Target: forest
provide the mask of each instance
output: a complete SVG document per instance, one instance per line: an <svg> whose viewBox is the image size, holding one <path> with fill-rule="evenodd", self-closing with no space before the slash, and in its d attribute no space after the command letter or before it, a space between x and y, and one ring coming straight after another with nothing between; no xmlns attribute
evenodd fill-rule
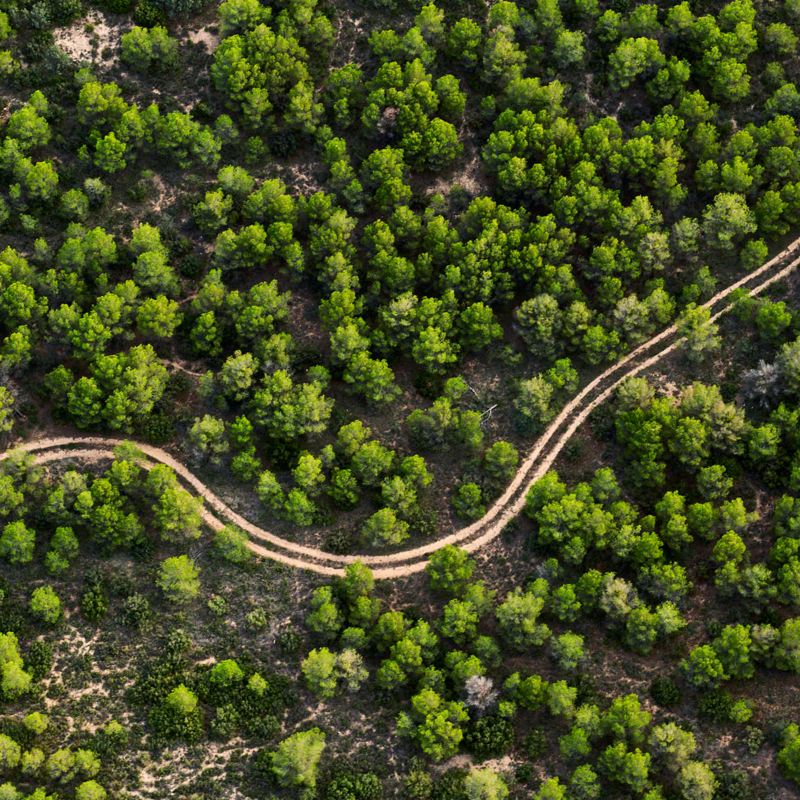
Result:
<svg viewBox="0 0 800 800"><path fill-rule="evenodd" d="M800 0L0 0L0 800L787 800L800 796L800 233Z"/></svg>

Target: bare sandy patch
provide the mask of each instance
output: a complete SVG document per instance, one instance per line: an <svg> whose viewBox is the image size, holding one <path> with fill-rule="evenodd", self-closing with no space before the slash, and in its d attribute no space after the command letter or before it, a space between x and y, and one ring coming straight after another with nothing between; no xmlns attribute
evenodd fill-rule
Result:
<svg viewBox="0 0 800 800"><path fill-rule="evenodd" d="M192 44L202 44L209 53L214 52L220 41L220 35L218 31L211 30L208 26L197 29L191 29L186 31L186 37Z"/></svg>
<svg viewBox="0 0 800 800"><path fill-rule="evenodd" d="M103 62L114 63L119 59L118 47L121 35L133 28L130 18L107 14L93 9L84 17L66 27L53 29L55 44L75 61L98 63ZM114 55L109 59L103 59L102 52L109 47Z"/></svg>
<svg viewBox="0 0 800 800"><path fill-rule="evenodd" d="M478 196L486 184L487 177L479 150L472 142L465 144L465 151L461 166L448 175L439 177L432 182L428 190L429 195L439 193L447 195L454 186L459 186L463 189L472 197Z"/></svg>

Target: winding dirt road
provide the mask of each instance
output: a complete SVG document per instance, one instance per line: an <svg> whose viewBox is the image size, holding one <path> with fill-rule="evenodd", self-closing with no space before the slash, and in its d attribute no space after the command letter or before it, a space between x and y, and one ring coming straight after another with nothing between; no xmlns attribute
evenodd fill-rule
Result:
<svg viewBox="0 0 800 800"><path fill-rule="evenodd" d="M340 575L347 564L358 560L369 565L377 579L401 578L423 570L431 553L448 544L458 545L469 552L476 551L498 536L507 524L520 513L530 486L548 471L569 439L596 407L606 401L623 381L645 370L676 349L681 342L676 326L672 325L638 347L592 380L564 407L539 438L507 488L481 519L453 533L418 547L382 555L337 555L290 541L252 524L228 506L184 465L164 450L144 443L132 442L148 460L144 466L160 463L171 467L181 480L204 499L203 519L211 529L216 530L229 523L237 526L252 536L249 546L254 553L290 566L328 576ZM703 305L711 309L713 321L730 311L734 304L727 299L736 289L743 288L753 297L800 266L800 237L769 261L718 293ZM129 440L87 436L38 439L20 443L14 449L32 453L39 465L67 459L99 460L113 458L113 449ZM0 461L8 456L10 450L0 455Z"/></svg>

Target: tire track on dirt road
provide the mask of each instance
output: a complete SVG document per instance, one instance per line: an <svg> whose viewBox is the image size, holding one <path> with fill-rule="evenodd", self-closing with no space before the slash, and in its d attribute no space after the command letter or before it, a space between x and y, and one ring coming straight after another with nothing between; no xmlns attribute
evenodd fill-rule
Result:
<svg viewBox="0 0 800 800"><path fill-rule="evenodd" d="M499 535L508 523L521 512L529 488L550 469L564 446L594 410L608 399L622 382L652 366L676 349L681 342L677 327L673 324L642 344L597 376L568 402L540 436L503 493L480 519L457 531L420 546L384 555L338 555L285 539L252 523L233 510L182 463L166 451L145 443L100 436L43 438L21 443L0 455L0 461L16 450L30 453L40 465L73 458L94 461L113 458L115 448L127 443L133 444L145 458L143 464L147 469L158 463L170 467L182 481L204 499L203 520L213 531L233 523L252 537L248 545L254 553L292 567L328 576L341 575L346 564L360 561L372 567L376 580L401 578L423 570L431 553L449 544L457 545L470 552L480 549ZM725 302L735 290L743 288L753 297L795 270L800 264L800 236L774 257L716 294L702 305L711 310L711 320L715 321L734 307L732 302Z"/></svg>

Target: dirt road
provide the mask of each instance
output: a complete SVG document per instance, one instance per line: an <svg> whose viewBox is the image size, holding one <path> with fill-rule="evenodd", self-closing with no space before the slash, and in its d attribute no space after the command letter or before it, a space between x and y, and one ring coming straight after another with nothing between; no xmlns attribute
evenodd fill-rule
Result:
<svg viewBox="0 0 800 800"><path fill-rule="evenodd" d="M183 464L164 450L144 443L132 442L147 459L145 466L161 463L171 467L182 481L204 499L203 521L214 530L232 523L252 536L249 546L257 555L294 567L330 576L341 574L345 565L357 561L369 564L377 579L400 578L423 570L431 553L448 544L457 545L472 553L498 536L507 524L521 512L530 486L550 469L564 446L597 406L605 402L622 382L655 364L678 347L680 340L676 326L672 325L641 345L596 377L568 402L539 438L505 491L479 520L457 531L421 546L383 555L337 555L289 541L251 523L228 506ZM754 296L789 274L800 265L800 237L785 249L757 269L719 292L703 305L711 309L713 321L730 311L733 305L729 298L733 291L742 287ZM37 439L18 444L14 449L30 452L41 465L71 457L98 461L113 457L113 449L129 440L88 436ZM7 457L8 451L0 455L0 460Z"/></svg>

